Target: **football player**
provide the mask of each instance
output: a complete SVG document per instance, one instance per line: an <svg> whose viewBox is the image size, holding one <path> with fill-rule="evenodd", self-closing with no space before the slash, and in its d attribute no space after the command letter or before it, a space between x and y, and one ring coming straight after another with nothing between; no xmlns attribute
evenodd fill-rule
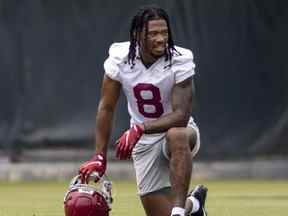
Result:
<svg viewBox="0 0 288 216"><path fill-rule="evenodd" d="M80 166L80 174L85 182L91 172L97 171L100 176L106 171L106 160L107 148L111 132L113 115L121 88L127 98L131 127L117 140L116 157L122 160L133 158L138 190L146 214L150 216L182 216L186 215L207 216L204 208L207 191L206 187L202 185L197 186L187 197L192 169L193 158L199 150L200 144L199 130L191 115L192 110L193 78L195 65L193 61L193 55L190 50L174 45L168 14L163 9L156 6L147 6L139 10L132 20L130 31L130 42L112 43L109 51L109 55L104 64L105 73L102 85L101 95L96 120L96 153L91 159Z"/></svg>

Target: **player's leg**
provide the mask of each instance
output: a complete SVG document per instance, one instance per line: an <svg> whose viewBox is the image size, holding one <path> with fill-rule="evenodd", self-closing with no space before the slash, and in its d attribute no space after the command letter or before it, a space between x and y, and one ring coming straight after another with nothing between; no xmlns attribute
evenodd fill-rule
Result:
<svg viewBox="0 0 288 216"><path fill-rule="evenodd" d="M171 182L172 190L174 194L173 209L172 213L176 215L176 214L183 215L184 213L185 204L190 182L192 171L192 154L191 150L194 149L195 143L196 145L195 138L196 134L193 128L189 127L183 128L185 127L179 127L175 128L168 129L166 136L167 142L166 146L167 146L166 152L167 152L170 159L170 178Z"/></svg>
<svg viewBox="0 0 288 216"><path fill-rule="evenodd" d="M170 157L167 155L170 155L166 139L163 139L158 142L152 145L147 145L137 144L133 151L133 156L134 166L136 173L137 185L139 194L145 211L148 216L159 216L157 215L166 216L170 216L172 208L174 205L175 193L172 193L170 179L170 166L169 168L170 161ZM185 130L188 136L188 144L191 148L188 148L188 152L193 155L197 153L200 143L199 136L199 132L197 126L193 129L189 130ZM187 190L186 190L184 199L186 199ZM193 208L193 202L192 205Z"/></svg>
<svg viewBox="0 0 288 216"><path fill-rule="evenodd" d="M206 216L206 213L204 208L206 196L207 194L207 189L206 187L202 185L197 185L193 191L189 193L188 199L186 199L185 208L185 215L202 216ZM186 130L173 130L169 135L175 137L181 136L179 137L184 136L188 137L190 150L192 155L192 160L197 153L200 147L200 134L199 129L195 123L192 118L191 118L187 126ZM164 154L168 158L169 156L171 161L171 153L168 144L172 145L171 144L171 142L164 145ZM176 138L175 143L176 144L177 143L177 139ZM192 171L192 166L191 168L191 173ZM172 172L171 175L173 175Z"/></svg>

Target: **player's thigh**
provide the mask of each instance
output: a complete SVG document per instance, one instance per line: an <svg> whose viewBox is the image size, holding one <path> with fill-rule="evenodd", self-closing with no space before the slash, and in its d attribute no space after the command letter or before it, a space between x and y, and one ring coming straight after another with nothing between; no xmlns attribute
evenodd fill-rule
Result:
<svg viewBox="0 0 288 216"><path fill-rule="evenodd" d="M139 143L134 147L132 155L133 159L133 163L136 174L136 179L137 183L138 193L141 196L152 193L153 192L158 191L164 188L171 187L169 173L169 161L163 154L162 146L165 141L164 138L151 145L143 144Z"/></svg>
<svg viewBox="0 0 288 216"><path fill-rule="evenodd" d="M147 216L170 216L172 208L173 198L170 186L169 188L167 187L157 191L141 196L141 201L144 208Z"/></svg>

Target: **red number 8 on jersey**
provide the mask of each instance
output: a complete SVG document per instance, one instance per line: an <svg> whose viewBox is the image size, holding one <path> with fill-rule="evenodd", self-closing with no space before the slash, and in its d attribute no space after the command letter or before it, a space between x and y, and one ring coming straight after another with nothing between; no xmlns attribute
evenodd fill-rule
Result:
<svg viewBox="0 0 288 216"><path fill-rule="evenodd" d="M150 118L156 118L160 117L163 113L164 111L163 106L161 102L161 97L159 88L151 84L143 83L138 83L133 89L135 98L137 99L137 103L139 112L145 117ZM148 99L143 97L144 96L140 93L142 92L144 93L145 91L150 92L151 92L152 96ZM155 109L151 112L149 112L145 111L145 106L154 106Z"/></svg>

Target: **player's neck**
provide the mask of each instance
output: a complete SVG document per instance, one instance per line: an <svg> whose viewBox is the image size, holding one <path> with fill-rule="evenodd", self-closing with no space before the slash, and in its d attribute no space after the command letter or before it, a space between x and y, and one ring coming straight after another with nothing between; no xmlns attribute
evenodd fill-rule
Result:
<svg viewBox="0 0 288 216"><path fill-rule="evenodd" d="M159 58L158 56L156 59L156 57L149 55L145 55L144 53L140 53L140 57L143 64L146 68L148 68L156 62Z"/></svg>

